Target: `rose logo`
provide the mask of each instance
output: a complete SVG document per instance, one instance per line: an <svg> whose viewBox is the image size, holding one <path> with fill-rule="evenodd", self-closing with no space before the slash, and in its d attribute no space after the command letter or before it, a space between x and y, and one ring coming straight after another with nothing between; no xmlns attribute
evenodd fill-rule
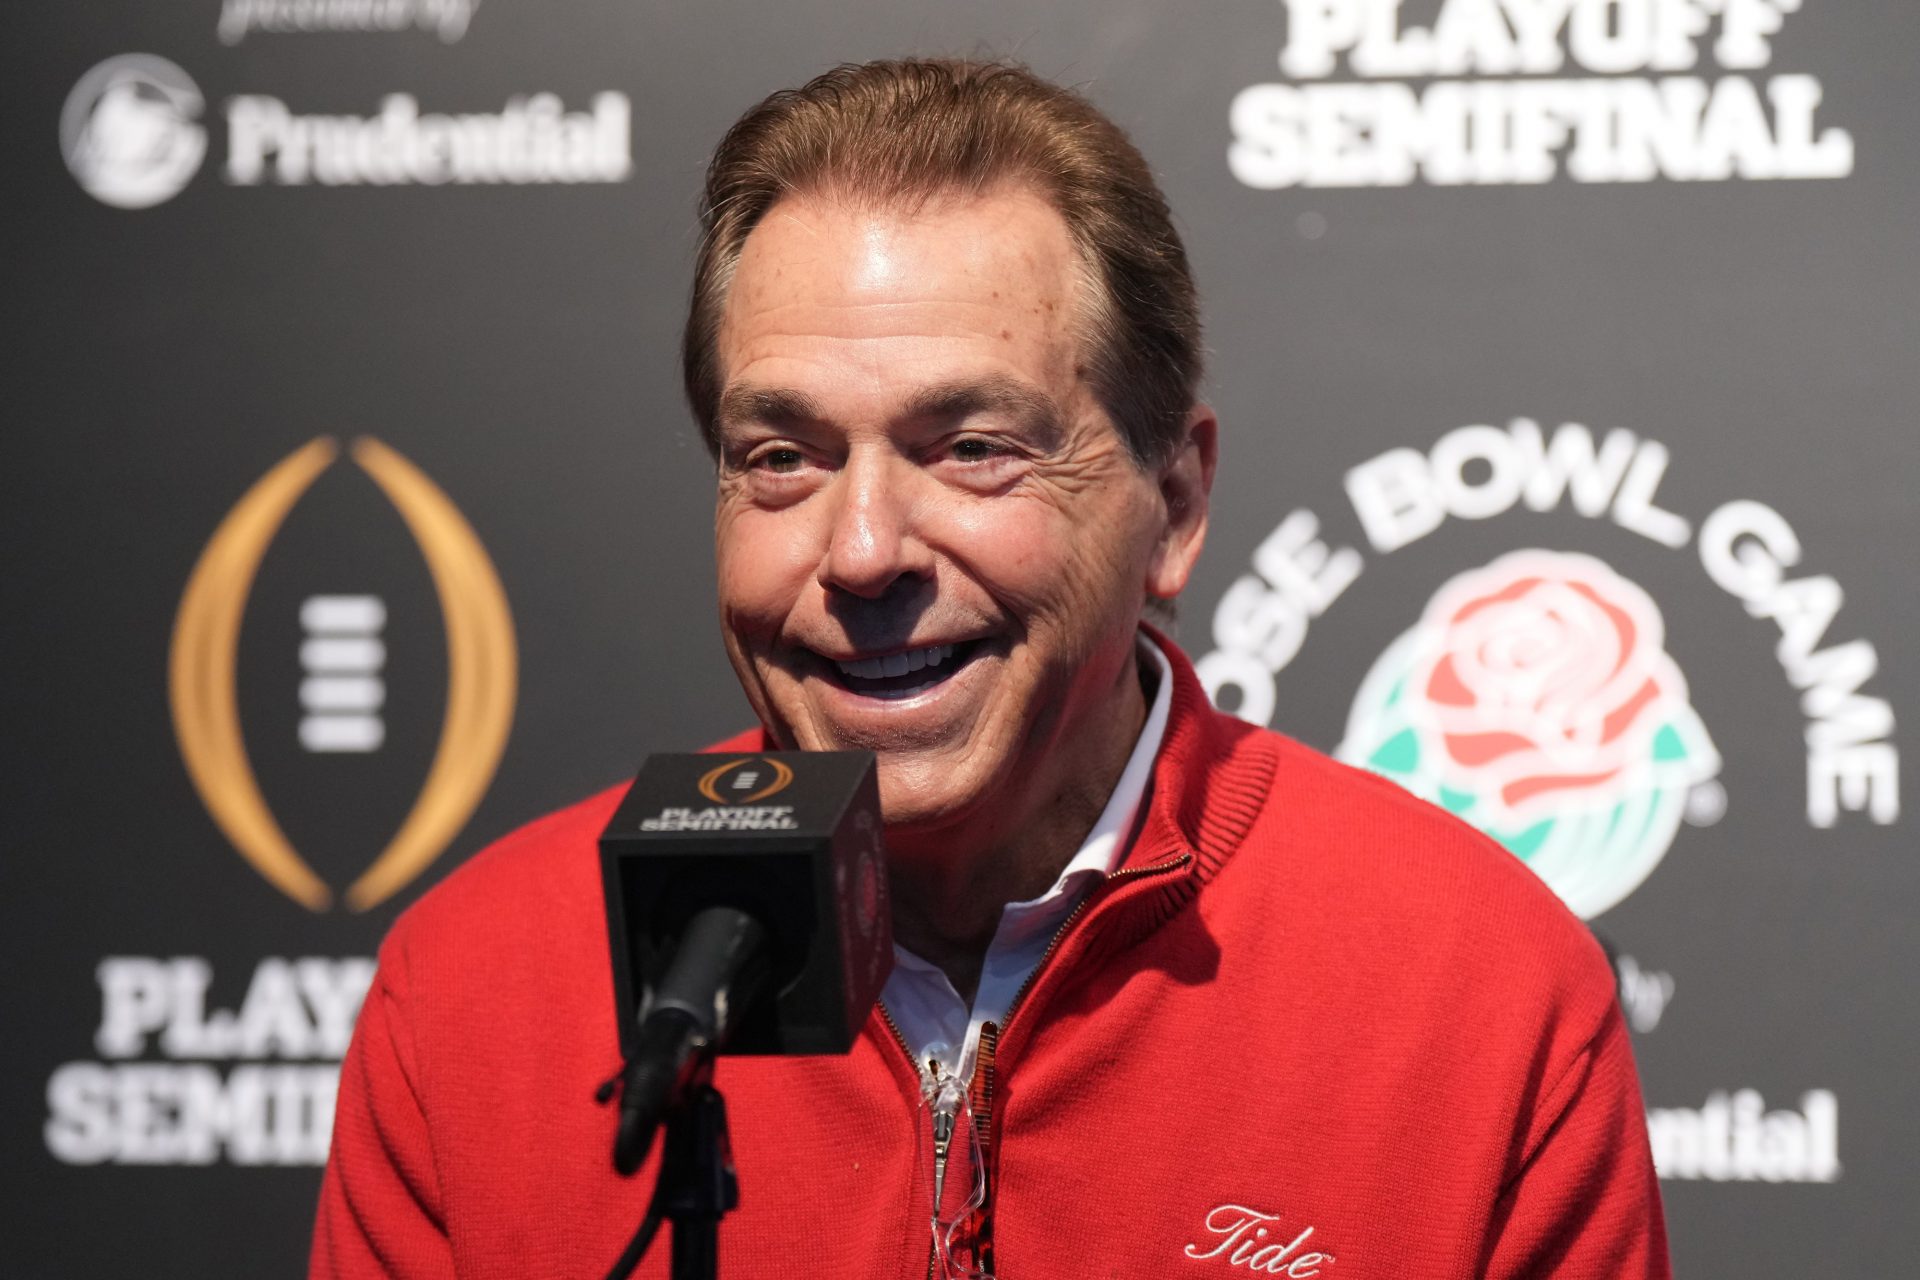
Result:
<svg viewBox="0 0 1920 1280"><path fill-rule="evenodd" d="M1451 581L1434 599L1424 620L1431 642L1416 671L1416 689L1424 695L1410 707L1438 735L1442 748L1441 771L1454 786L1479 792L1491 815L1510 823L1594 796L1644 755L1665 703L1685 700L1685 681L1661 646L1661 619L1646 594L1589 558L1522 553Z"/></svg>
<svg viewBox="0 0 1920 1280"><path fill-rule="evenodd" d="M1687 792L1718 773L1719 759L1689 700L1685 678L1664 648L1664 628L1658 608L1645 592L1590 556L1526 549L1455 577L1435 594L1418 625L1381 655L1356 698L1339 757L1381 773L1477 825L1527 862L1578 913L1589 919L1621 901L1649 875L1668 848L1683 816Z"/></svg>

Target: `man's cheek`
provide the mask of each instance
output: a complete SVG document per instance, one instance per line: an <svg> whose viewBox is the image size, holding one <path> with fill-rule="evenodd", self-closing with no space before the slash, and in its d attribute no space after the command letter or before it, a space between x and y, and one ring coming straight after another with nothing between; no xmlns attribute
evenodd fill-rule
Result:
<svg viewBox="0 0 1920 1280"><path fill-rule="evenodd" d="M777 629L809 577L810 569L792 540L766 536L773 530L756 531L756 537L742 537L743 529L735 529L733 536L725 537L718 544L717 583L723 614L749 629Z"/></svg>
<svg viewBox="0 0 1920 1280"><path fill-rule="evenodd" d="M991 585L1003 604L1014 607L1030 607L1044 604L1048 596L1058 592L1059 582L1073 556L1072 547L1078 535L1070 518L1051 506L1010 496L984 510L968 513L968 518L957 522L949 544L962 547L975 576Z"/></svg>

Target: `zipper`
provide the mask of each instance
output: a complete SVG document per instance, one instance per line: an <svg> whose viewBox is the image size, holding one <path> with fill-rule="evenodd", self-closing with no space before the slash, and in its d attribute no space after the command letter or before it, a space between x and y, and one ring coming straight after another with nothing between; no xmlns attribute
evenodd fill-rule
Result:
<svg viewBox="0 0 1920 1280"><path fill-rule="evenodd" d="M993 1219L991 1209L995 1196L992 1125L995 1078L995 1064L1000 1036L1000 1026L990 1021L983 1023L976 1052L976 1066L970 1085L970 1109L982 1191L981 1202L974 1212L975 1223L969 1236L976 1272L987 1280L994 1278L992 1239Z"/></svg>
<svg viewBox="0 0 1920 1280"><path fill-rule="evenodd" d="M937 1059L929 1058L926 1065L923 1088L928 1100L932 1118L934 1165L933 1224L936 1231L944 1199L944 1188L951 1145L964 1088L955 1076L947 1073Z"/></svg>
<svg viewBox="0 0 1920 1280"><path fill-rule="evenodd" d="M904 1034L883 1001L876 1000L875 1006L897 1045L917 1076L921 1073L914 1061L912 1050L908 1047ZM934 1227L929 1233L927 1256L924 1275L926 1280L935 1280L937 1222L940 1204L937 1191L931 1210ZM936 1120L936 1181L942 1171L938 1166L943 1163L941 1156L938 1128Z"/></svg>
<svg viewBox="0 0 1920 1280"><path fill-rule="evenodd" d="M913 1055L905 1040L904 1034L883 1002L876 1000L875 1006L879 1011L885 1023L910 1066L914 1063Z"/></svg>
<svg viewBox="0 0 1920 1280"><path fill-rule="evenodd" d="M1039 960L1017 991L1006 1012L997 1034L1004 1034L1039 978L1043 974L1071 930L1093 904L1096 894L1088 893L1074 908L1056 931ZM1115 884L1183 868L1191 863L1193 854L1182 853L1164 861L1146 866L1122 869L1108 874L1098 887L1102 890L1110 890Z"/></svg>
<svg viewBox="0 0 1920 1280"><path fill-rule="evenodd" d="M1191 853L1183 853L1153 865L1123 869L1108 874L1099 886L1101 893L1089 893L1077 904L1055 932L1043 954L1015 994L999 1024L989 1021L982 1024L974 1074L970 1084L970 1104L981 1169L985 1180L985 1194L976 1215L979 1223L971 1235L978 1272L989 1280L994 1276L992 1261L993 1182L996 1165L992 1131L998 1046L1031 992L1078 921L1092 907L1096 896L1107 897L1115 884L1183 868L1192 861ZM929 1257L930 1277L933 1258Z"/></svg>
<svg viewBox="0 0 1920 1280"><path fill-rule="evenodd" d="M1193 861L1189 852L1153 864L1110 872L1095 892L1084 896L1058 927L1041 956L1010 1002L1001 1023L989 1021L982 1024L973 1077L968 1086L973 1128L986 1189L981 1207L974 1212L980 1223L971 1234L979 1273L991 1279L991 1235L993 1190L992 1127L998 1045L1031 992L1075 926L1100 897L1104 899L1114 885L1183 868ZM945 1100L936 1063L921 1068L893 1016L882 1001L875 1004L894 1041L916 1073L931 1109L935 1183L926 1271L927 1280L935 1280L938 1230L944 1180L956 1122L955 1111L936 1104Z"/></svg>

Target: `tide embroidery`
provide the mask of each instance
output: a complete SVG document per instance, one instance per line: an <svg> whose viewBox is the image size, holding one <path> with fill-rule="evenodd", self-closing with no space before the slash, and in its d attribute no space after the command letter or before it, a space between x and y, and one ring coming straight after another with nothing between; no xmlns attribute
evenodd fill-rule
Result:
<svg viewBox="0 0 1920 1280"><path fill-rule="evenodd" d="M1223 1204L1210 1211L1204 1222L1207 1238L1187 1244L1183 1252L1191 1260L1215 1260L1231 1267L1242 1267L1254 1272L1306 1280L1334 1266L1335 1256L1317 1251L1302 1251L1316 1230L1310 1224L1282 1244L1286 1232L1277 1228L1281 1215L1238 1204Z"/></svg>

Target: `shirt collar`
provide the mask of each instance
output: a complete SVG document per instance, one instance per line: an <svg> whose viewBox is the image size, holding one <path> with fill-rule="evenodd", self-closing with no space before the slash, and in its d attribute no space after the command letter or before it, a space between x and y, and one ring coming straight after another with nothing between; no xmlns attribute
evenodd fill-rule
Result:
<svg viewBox="0 0 1920 1280"><path fill-rule="evenodd" d="M1099 881L1119 868L1125 860L1168 728L1176 679L1172 665L1155 638L1142 631L1138 647L1141 662L1150 664L1159 677L1148 716L1113 793L1080 847L1045 893L1034 899L1006 905L986 956L971 1009L960 1000L941 969L896 943L896 966L881 997L906 1037L915 1063L935 1056L964 1079L971 1079L981 1023L1002 1020L1061 926Z"/></svg>

